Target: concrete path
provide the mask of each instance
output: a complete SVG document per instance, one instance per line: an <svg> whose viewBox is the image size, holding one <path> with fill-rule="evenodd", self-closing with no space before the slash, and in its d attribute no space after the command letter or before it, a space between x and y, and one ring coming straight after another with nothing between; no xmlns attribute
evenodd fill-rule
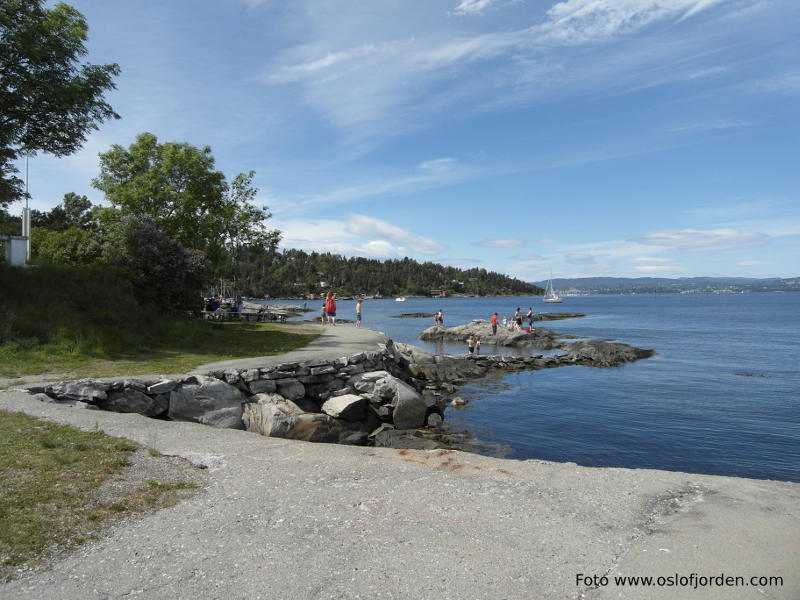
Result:
<svg viewBox="0 0 800 600"><path fill-rule="evenodd" d="M75 409L39 402L20 392L0 392L0 407L87 429L96 428L209 467L210 487L177 506L118 525L103 540L83 546L48 570L0 586L0 599L101 599L137 597L151 599L522 599L732 599L800 599L800 484L644 470L584 468L569 464L495 459L451 451L430 452L349 447L266 438L245 432L154 420L137 415ZM624 587L613 582L613 576L689 576L743 576L747 584L737 587ZM783 586L750 586L750 577L782 576ZM610 577L607 585L576 584L577 575Z"/></svg>
<svg viewBox="0 0 800 600"><path fill-rule="evenodd" d="M197 367L191 372L196 373L204 373L208 371L229 368L259 368L268 367L276 364L321 359L331 359L354 354L365 351L375 351L379 343L384 343L389 339L386 334L366 328L356 328L350 325L329 326L309 325L304 329L321 331L321 335L304 347L282 355L221 361L205 364Z"/></svg>

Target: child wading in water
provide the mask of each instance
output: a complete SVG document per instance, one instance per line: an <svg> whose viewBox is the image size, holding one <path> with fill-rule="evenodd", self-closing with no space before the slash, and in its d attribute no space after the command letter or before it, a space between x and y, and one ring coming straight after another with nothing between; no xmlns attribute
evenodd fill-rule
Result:
<svg viewBox="0 0 800 600"><path fill-rule="evenodd" d="M360 295L357 301L355 310L356 314L356 318L355 325L356 328L360 328L362 319L362 305L363 299Z"/></svg>

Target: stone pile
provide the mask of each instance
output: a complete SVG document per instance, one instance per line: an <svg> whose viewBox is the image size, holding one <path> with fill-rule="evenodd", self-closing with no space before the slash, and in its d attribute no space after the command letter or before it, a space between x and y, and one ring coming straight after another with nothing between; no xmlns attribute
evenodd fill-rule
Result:
<svg viewBox="0 0 800 600"><path fill-rule="evenodd" d="M113 381L86 379L27 389L44 401L65 403L71 406L140 414L150 417L179 421L190 421L218 427L244 429L264 435L317 442L366 444L387 429L412 429L441 425L445 400L410 375L407 359L398 352L391 340L377 350L331 360L281 364L261 369L229 369L171 379L154 380L130 378Z"/></svg>
<svg viewBox="0 0 800 600"><path fill-rule="evenodd" d="M149 417L177 421L190 421L217 427L242 429L268 436L319 442L385 446L433 448L442 446L421 428L437 428L442 424L447 395L468 379L482 377L491 369L513 370L550 368L569 365L609 367L651 356L653 352L618 343L596 340L559 344L564 353L552 356L534 355L522 356L434 355L414 346L389 341L375 350L329 360L277 364L267 368L229 369L162 379L130 378L115 380L84 379L27 388L28 392L47 402L57 402L76 407L142 414Z"/></svg>

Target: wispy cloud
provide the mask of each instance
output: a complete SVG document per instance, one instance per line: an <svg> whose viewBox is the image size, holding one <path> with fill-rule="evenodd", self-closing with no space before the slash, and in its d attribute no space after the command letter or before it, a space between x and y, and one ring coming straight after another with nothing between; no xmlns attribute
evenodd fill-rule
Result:
<svg viewBox="0 0 800 600"><path fill-rule="evenodd" d="M636 237L632 240L645 245L660 246L671 250L692 251L725 250L761 246L766 242L768 236L763 233L752 231L744 231L733 229L718 229L708 230L682 229L680 230L672 230L652 231Z"/></svg>
<svg viewBox="0 0 800 600"><path fill-rule="evenodd" d="M457 15L472 15L479 14L493 3L493 0L462 0L460 3L452 12Z"/></svg>
<svg viewBox="0 0 800 600"><path fill-rule="evenodd" d="M526 240L518 238L499 238L495 239L490 239L476 242L476 245L491 248L511 248L523 246L527 244Z"/></svg>

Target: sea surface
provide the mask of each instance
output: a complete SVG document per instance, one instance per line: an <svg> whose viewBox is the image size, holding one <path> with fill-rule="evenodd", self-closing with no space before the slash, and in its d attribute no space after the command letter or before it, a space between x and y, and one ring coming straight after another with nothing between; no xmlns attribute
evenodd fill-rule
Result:
<svg viewBox="0 0 800 600"><path fill-rule="evenodd" d="M493 312L510 316L519 305L524 313L530 305L537 312L581 312L587 317L538 323L555 331L593 339L609 339L655 350L657 356L616 368L566 367L545 370L494 374L461 387L457 393L469 401L465 408L448 408L445 420L452 428L468 431L486 454L521 459L533 458L589 465L646 468L747 477L800 481L800 293L754 293L750 294L668 294L566 297L562 304L543 304L540 297L458 298L434 299L410 298L403 303L389 299L364 301L364 326L388 333L392 339L439 352L466 353L461 344L432 345L418 340L418 334L433 323L433 318L391 318L402 313L445 311L445 326L460 325L479 318L488 319ZM354 318L354 301L337 302L338 317ZM495 349L484 344L481 353L542 353L536 350ZM317 312L319 301L308 303Z"/></svg>

